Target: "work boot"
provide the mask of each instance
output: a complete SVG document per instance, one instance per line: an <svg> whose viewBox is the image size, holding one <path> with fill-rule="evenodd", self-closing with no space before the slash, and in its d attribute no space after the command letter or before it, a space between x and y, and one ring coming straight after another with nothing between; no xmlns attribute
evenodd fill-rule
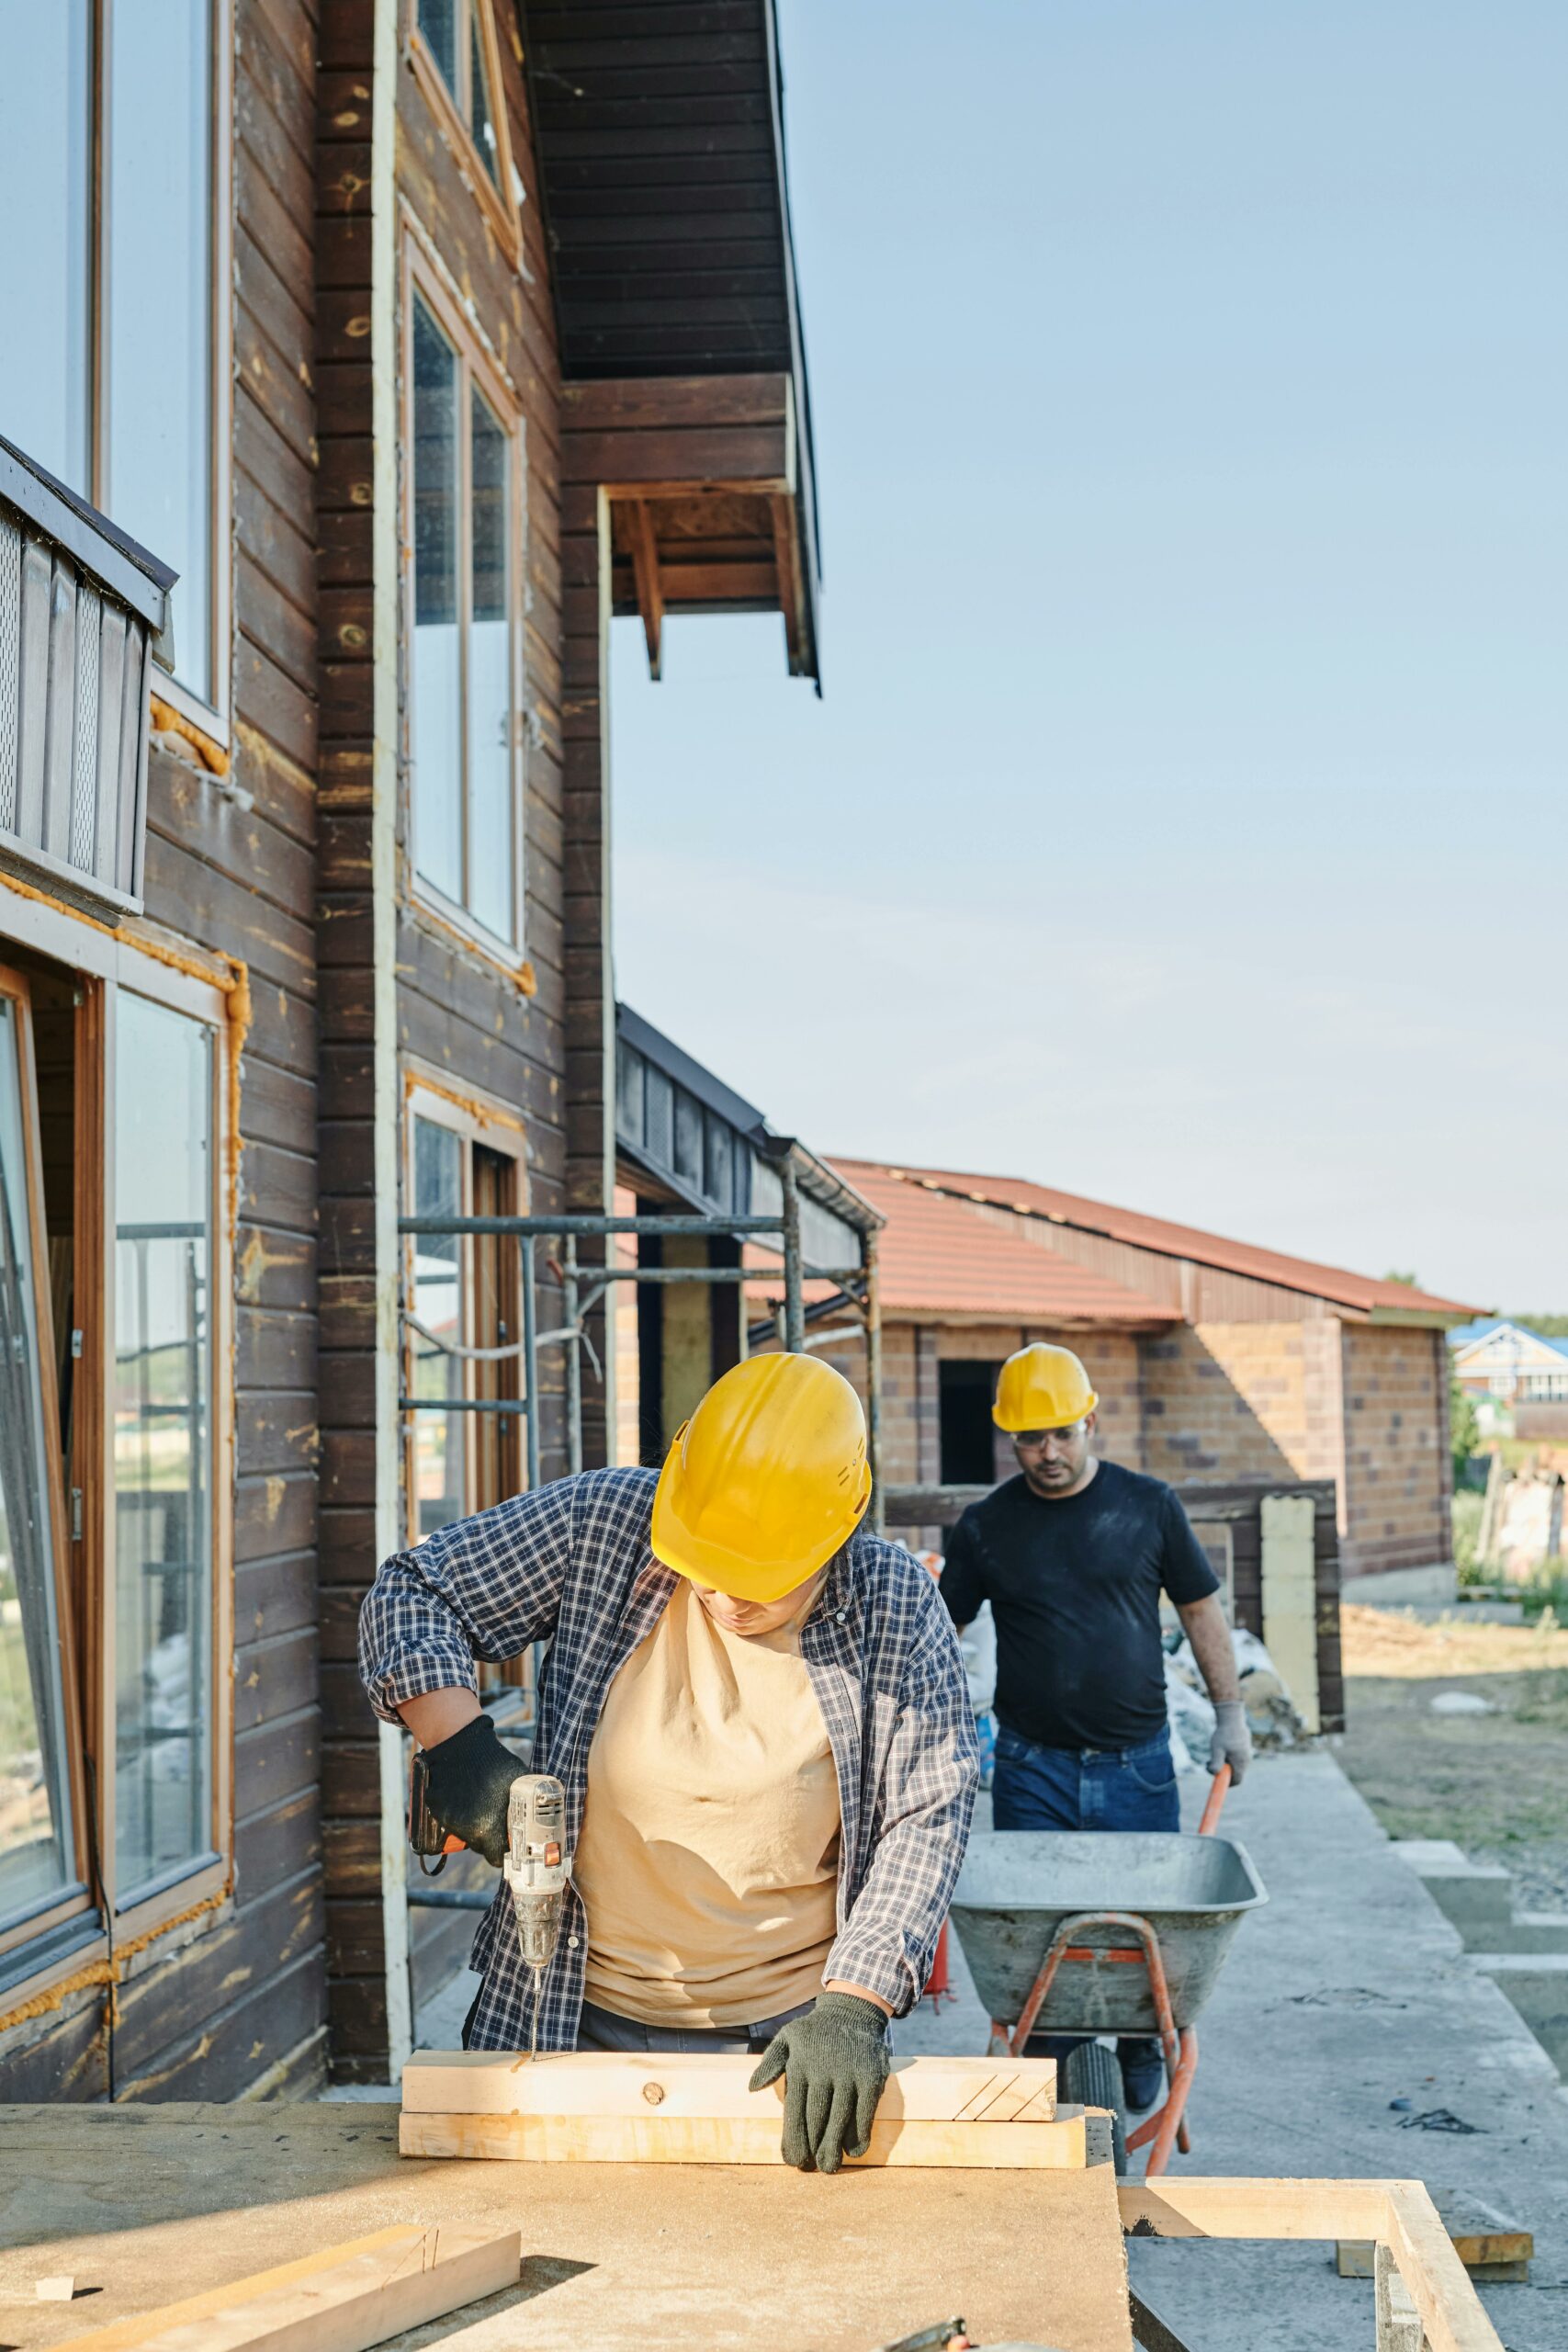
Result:
<svg viewBox="0 0 1568 2352"><path fill-rule="evenodd" d="M1154 2039L1122 2040L1119 2049L1126 2106L1130 2112L1140 2113L1153 2108L1159 2098L1164 2080L1164 2058L1160 2042Z"/></svg>

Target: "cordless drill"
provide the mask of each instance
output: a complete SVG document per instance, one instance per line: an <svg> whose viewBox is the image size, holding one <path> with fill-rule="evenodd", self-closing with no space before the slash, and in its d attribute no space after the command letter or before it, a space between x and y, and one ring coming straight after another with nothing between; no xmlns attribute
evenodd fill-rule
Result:
<svg viewBox="0 0 1568 2352"><path fill-rule="evenodd" d="M561 1782L552 1775L523 1773L512 1782L508 1797L508 1849L502 1867L513 1898L522 1959L534 1974L534 1996L530 2058L536 2056L539 2009L544 1974L555 1954L562 1923L570 1863L565 1850L565 1792ZM423 1752L415 1752L411 1779L410 1840L426 1875L438 1875L448 1854L464 1850L463 1841L445 1829L430 1809ZM440 1857L431 1871L424 1859L432 1854Z"/></svg>

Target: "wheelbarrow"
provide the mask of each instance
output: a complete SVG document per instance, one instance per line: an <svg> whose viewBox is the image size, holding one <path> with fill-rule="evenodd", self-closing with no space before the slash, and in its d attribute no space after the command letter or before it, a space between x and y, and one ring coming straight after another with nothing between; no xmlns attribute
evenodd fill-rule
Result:
<svg viewBox="0 0 1568 2352"><path fill-rule="evenodd" d="M1184 2113L1200 2054L1196 2027L1242 1917L1269 1900L1246 1849L1215 1834L1231 1771L1224 1765L1214 1778L1198 1833L986 1832L972 1838L950 1912L981 1999L993 2020L993 2050L1021 2055L1031 2034L1159 2037L1168 2078L1166 2100L1125 2139L1121 2067L1116 2053L1091 2039L1063 2061L1063 2089L1069 2099L1111 2107L1117 2119L1117 2170L1125 2170L1124 2154L1150 2146L1146 2177L1164 2172L1173 2149L1191 2146Z"/></svg>

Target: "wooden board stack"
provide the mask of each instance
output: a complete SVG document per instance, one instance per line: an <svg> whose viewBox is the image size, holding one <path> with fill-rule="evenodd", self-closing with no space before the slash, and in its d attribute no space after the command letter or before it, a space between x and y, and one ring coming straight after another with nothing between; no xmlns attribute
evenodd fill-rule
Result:
<svg viewBox="0 0 1568 2352"><path fill-rule="evenodd" d="M744 2055L642 2056L604 2053L551 2053L534 2061L506 2053L417 2052L403 2069L400 2150L404 2155L560 2162L779 2165L784 2085L752 2094L747 2086L756 2061ZM919 2058L894 2064L863 2165L1078 2169L1087 2163L1084 2110L1055 2107L1055 2064L1050 2060Z"/></svg>

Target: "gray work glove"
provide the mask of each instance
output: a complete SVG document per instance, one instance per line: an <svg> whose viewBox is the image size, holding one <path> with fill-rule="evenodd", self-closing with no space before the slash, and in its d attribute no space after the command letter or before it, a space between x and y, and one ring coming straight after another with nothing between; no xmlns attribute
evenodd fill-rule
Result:
<svg viewBox="0 0 1568 2352"><path fill-rule="evenodd" d="M1245 1706L1237 1700L1215 1702L1216 1724L1207 1764L1211 1772L1217 1772L1223 1763L1230 1764L1233 1786L1239 1786L1252 1758L1253 1743Z"/></svg>
<svg viewBox="0 0 1568 2352"><path fill-rule="evenodd" d="M867 2154L876 2109L890 2070L886 2016L874 2004L852 1994L827 1992L819 1996L811 2010L781 2029L769 2044L748 2086L754 2093L785 2075L785 2098L782 2145L784 2162L802 2170L835 2174L846 2154L858 2158Z"/></svg>

